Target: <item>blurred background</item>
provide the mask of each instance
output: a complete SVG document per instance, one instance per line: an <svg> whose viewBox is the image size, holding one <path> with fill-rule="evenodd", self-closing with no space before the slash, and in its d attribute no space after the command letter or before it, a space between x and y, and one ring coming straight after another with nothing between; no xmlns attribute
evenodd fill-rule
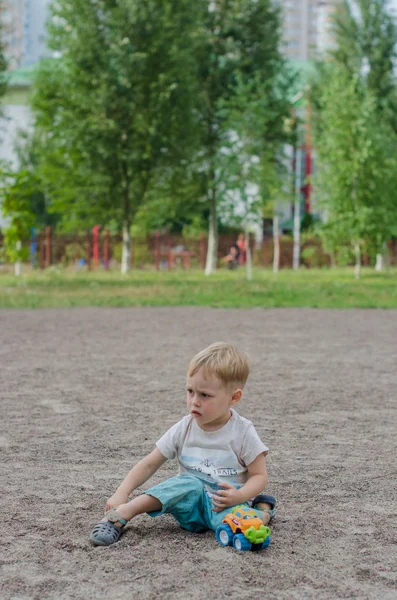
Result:
<svg viewBox="0 0 397 600"><path fill-rule="evenodd" d="M149 269L200 268L208 275L220 267L235 270L242 266L281 268L352 266L358 279L363 265L381 271L397 264L397 81L396 76L397 2L378 0L216 0L177 1L169 0L3 0L0 4L1 39L0 202L0 271L16 273L53 266L68 269L117 269L126 274L132 267Z"/></svg>

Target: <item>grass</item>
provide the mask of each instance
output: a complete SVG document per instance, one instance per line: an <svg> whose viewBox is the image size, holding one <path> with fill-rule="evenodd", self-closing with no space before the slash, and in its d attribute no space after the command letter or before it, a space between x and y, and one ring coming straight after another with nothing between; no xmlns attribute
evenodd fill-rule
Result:
<svg viewBox="0 0 397 600"><path fill-rule="evenodd" d="M113 271L76 272L53 268L44 271L34 271L18 277L0 272L0 308L46 308L84 306L120 307L127 306L201 306L246 308L257 307L382 308L397 308L397 268L385 273L375 273L373 269L363 269L362 278L356 282L351 269L302 269L296 272L283 270L276 274L264 269L254 269L252 281L248 282L243 269L235 272L221 270L208 278L199 270L180 271L134 271L125 276Z"/></svg>

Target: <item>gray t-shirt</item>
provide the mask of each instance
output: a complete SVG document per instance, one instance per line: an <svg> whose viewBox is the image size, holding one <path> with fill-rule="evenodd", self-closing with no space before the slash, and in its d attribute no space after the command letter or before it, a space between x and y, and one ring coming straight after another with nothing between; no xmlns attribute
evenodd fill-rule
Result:
<svg viewBox="0 0 397 600"><path fill-rule="evenodd" d="M169 459L177 458L179 463L179 474L193 474L211 484L218 484L223 481L239 487L247 481L248 477L247 466L251 463L261 454L267 455L268 450L259 437L252 422L240 415L232 409L232 416L226 424L218 430L209 432L201 429L191 415L186 416L168 430L156 443L157 447L164 456Z"/></svg>

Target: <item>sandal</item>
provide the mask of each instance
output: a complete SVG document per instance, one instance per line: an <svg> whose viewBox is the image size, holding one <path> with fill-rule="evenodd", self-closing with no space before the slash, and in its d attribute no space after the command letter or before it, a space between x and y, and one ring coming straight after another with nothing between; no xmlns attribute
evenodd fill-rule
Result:
<svg viewBox="0 0 397 600"><path fill-rule="evenodd" d="M95 545L107 546L117 542L121 536L123 528L128 522L120 516L116 509L111 509L106 515L107 520L99 522L93 529L89 537L90 541Z"/></svg>

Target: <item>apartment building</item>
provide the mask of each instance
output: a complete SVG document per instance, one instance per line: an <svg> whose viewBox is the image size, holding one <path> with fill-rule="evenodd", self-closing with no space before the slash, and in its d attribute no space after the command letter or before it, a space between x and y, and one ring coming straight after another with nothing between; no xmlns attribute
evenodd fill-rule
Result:
<svg viewBox="0 0 397 600"><path fill-rule="evenodd" d="M3 29L2 36L7 60L11 70L31 65L37 63L40 58L50 55L45 42L46 35L45 26L48 13L49 0L1 0L0 5L0 17Z"/></svg>
<svg viewBox="0 0 397 600"><path fill-rule="evenodd" d="M286 57L292 60L304 61L308 61L323 53L332 45L332 40L330 32L330 20L337 4L337 0L281 0L283 19L283 51Z"/></svg>

